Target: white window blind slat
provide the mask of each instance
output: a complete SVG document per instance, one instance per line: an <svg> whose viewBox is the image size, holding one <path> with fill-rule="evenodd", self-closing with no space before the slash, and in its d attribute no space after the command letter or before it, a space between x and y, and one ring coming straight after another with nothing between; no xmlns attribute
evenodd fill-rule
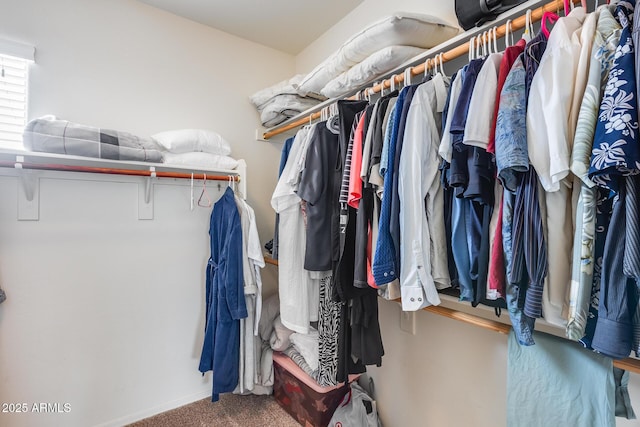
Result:
<svg viewBox="0 0 640 427"><path fill-rule="evenodd" d="M15 52L3 49L2 39L0 41L0 147L13 149L22 148L22 136L26 122L27 115L28 65L28 59L23 59L15 57Z"/></svg>

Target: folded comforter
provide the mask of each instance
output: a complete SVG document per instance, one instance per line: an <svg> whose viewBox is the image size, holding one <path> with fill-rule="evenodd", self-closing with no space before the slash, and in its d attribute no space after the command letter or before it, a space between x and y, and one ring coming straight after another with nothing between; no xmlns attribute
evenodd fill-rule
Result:
<svg viewBox="0 0 640 427"><path fill-rule="evenodd" d="M348 93L354 91L363 85L380 77L413 58L426 51L424 49L411 46L389 46L378 51L329 82L322 90L322 94L330 98L338 97Z"/></svg>
<svg viewBox="0 0 640 427"><path fill-rule="evenodd" d="M114 160L122 160L163 163L163 156L158 145L153 139L140 137L124 132L87 126L51 117L46 117L31 120L24 129L23 142L25 148L30 151L72 155Z"/></svg>
<svg viewBox="0 0 640 427"><path fill-rule="evenodd" d="M260 110L261 116L261 122L263 126L268 127L276 126L284 121L301 113L317 105L321 101L311 98L305 97L301 97L297 95L279 95L274 97Z"/></svg>

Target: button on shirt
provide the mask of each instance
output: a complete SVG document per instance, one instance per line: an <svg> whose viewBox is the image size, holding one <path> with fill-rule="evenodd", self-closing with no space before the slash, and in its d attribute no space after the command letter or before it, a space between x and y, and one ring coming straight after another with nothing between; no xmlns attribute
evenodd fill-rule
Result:
<svg viewBox="0 0 640 427"><path fill-rule="evenodd" d="M440 139L441 115L447 95L447 80L439 74L417 89L408 112L403 147L400 159L399 174L400 226L403 239L401 246L401 265L400 278L403 310L410 311L417 310L429 305L436 305L441 303L436 289L450 286L444 230L444 211L442 189L440 185L438 148Z"/></svg>

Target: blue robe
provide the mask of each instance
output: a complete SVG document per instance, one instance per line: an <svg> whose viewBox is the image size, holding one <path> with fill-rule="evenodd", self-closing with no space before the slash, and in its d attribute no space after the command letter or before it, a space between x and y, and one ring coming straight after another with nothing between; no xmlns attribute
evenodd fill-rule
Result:
<svg viewBox="0 0 640 427"><path fill-rule="evenodd" d="M247 317L247 312L243 287L242 244L242 235L240 218L232 189L228 188L220 199L215 203L210 220L210 243L211 253L206 270L206 312L205 335L199 367L200 372L213 371L212 401L218 401L219 393L232 392L238 383L240 324L239 319Z"/></svg>

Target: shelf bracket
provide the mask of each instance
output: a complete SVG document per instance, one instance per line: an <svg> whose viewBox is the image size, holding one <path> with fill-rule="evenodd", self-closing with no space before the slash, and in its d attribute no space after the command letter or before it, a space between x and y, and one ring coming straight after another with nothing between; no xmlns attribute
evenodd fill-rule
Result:
<svg viewBox="0 0 640 427"><path fill-rule="evenodd" d="M138 220L153 220L153 182L156 178L156 174L155 167L149 167L150 175L144 179L144 182L138 185Z"/></svg>
<svg viewBox="0 0 640 427"><path fill-rule="evenodd" d="M32 170L23 169L24 156L16 156L15 168L20 170L18 177L20 184L20 189L18 192L18 220L23 221L39 221L39 195L40 179L38 175Z"/></svg>

